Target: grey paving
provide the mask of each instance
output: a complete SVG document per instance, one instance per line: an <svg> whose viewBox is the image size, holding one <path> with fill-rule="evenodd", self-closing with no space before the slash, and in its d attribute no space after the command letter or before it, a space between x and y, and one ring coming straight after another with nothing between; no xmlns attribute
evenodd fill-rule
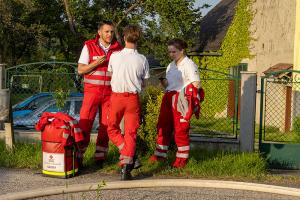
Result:
<svg viewBox="0 0 300 200"><path fill-rule="evenodd" d="M90 199L113 200L175 200L173 199L180 200L251 200L255 199L264 200L299 200L299 197L295 197L287 196L256 192L236 190L222 189L193 188L179 187L163 187L161 188L133 189L119 190L115 190L95 192L77 193L61 195L57 195L49 197L40 198L36 198L33 200L41 200L45 199L54 200L63 200L67 199L78 200L85 199L90 200Z"/></svg>
<svg viewBox="0 0 300 200"><path fill-rule="evenodd" d="M171 199L200 199L207 200L205 199L222 200L234 200L243 199L248 200L253 199L276 200L289 200L300 199L297 197L287 196L267 193L247 191L240 190L222 189L200 188L172 187L162 187L158 188L133 189L103 190L80 193L74 193L62 195L57 195L34 199L120 199L125 200L152 199L157 200L162 199L166 200ZM119 181L119 175L110 175L104 174L99 171L90 172L70 179L61 179L46 177L42 176L39 170L19 169L12 169L0 168L0 194L3 194L17 192L40 189L41 191L45 188L57 186L65 186L77 184L102 182L103 180L108 182L111 181ZM154 179L155 177L146 178L149 179Z"/></svg>
<svg viewBox="0 0 300 200"><path fill-rule="evenodd" d="M41 189L49 187L58 186L65 186L78 183L93 183L105 181L119 181L119 175L109 175L101 173L96 171L85 174L68 179L63 179L47 177L42 176L40 170L18 169L14 169L0 168L0 194L4 194L13 192L18 191L16 192L31 190L41 188Z"/></svg>

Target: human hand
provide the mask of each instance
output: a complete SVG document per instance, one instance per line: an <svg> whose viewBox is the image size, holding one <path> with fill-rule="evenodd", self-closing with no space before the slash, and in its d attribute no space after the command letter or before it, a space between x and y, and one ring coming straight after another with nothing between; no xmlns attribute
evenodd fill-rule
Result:
<svg viewBox="0 0 300 200"><path fill-rule="evenodd" d="M100 56L95 60L92 62L96 65L99 65L103 63L106 59L106 55L102 55L104 56Z"/></svg>
<svg viewBox="0 0 300 200"><path fill-rule="evenodd" d="M166 88L168 84L168 82L166 78L161 77L159 78L160 82L161 85Z"/></svg>

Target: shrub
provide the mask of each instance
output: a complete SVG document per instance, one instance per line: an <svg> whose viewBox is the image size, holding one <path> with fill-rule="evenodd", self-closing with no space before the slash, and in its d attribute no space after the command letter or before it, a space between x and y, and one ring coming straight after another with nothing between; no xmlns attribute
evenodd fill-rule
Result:
<svg viewBox="0 0 300 200"><path fill-rule="evenodd" d="M295 119L293 125L293 129L296 133L300 134L300 116L299 116L295 117Z"/></svg>
<svg viewBox="0 0 300 200"><path fill-rule="evenodd" d="M143 122L138 131L137 146L138 152L141 153L153 153L156 143L156 126L160 110L160 106L162 101L163 93L161 89L157 87L152 86L148 86L150 87L147 87L142 95L142 110Z"/></svg>

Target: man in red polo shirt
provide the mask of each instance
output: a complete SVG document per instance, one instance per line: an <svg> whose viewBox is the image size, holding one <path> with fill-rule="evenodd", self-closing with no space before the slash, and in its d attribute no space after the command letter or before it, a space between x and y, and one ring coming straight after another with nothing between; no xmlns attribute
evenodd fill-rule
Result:
<svg viewBox="0 0 300 200"><path fill-rule="evenodd" d="M85 135L85 141L81 148L81 162L84 152L85 152L90 140L90 134L97 111L99 111L99 124L98 135L96 145L95 159L98 166L102 168L103 162L106 158L108 147L108 142L109 140L107 132L107 124L108 126L107 118L109 105L109 101L111 93L111 73L107 71L108 64L111 54L122 49L121 45L114 39L114 26L112 22L108 21L104 21L99 24L96 38L86 41L81 53L78 63L78 72L80 75L84 75L84 97L80 113L80 119L79 124Z"/></svg>
<svg viewBox="0 0 300 200"><path fill-rule="evenodd" d="M133 25L127 25L124 29L125 48L122 50L113 54L109 62L108 71L112 72L112 78L111 82L112 88L112 92L109 116L108 134L111 141L119 148L120 156L120 164L122 167L121 176L121 180L126 180L131 179L131 171L135 166L134 156L135 154L137 129L139 128L140 112L139 92L141 92L142 87L144 84L144 80L150 77L149 72L149 65L145 56L137 52L137 43L141 34L140 27ZM120 121L124 116L124 135L121 134L120 125Z"/></svg>

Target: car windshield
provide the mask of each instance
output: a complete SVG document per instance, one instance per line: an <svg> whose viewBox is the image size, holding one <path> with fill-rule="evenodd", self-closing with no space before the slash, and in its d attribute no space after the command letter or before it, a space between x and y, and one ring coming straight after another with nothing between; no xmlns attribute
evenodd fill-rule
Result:
<svg viewBox="0 0 300 200"><path fill-rule="evenodd" d="M33 112L28 115L34 116L38 116L42 114L44 112L54 112L52 113L60 112L69 113L71 102L72 101L67 101L62 109L59 109L56 104L54 100L50 101L47 101L43 103L45 104L41 104L39 108Z"/></svg>
<svg viewBox="0 0 300 200"><path fill-rule="evenodd" d="M42 96L38 97L32 96L26 99L21 102L18 103L13 106L13 109L16 110L30 109L30 107L32 107L34 105L38 106L52 99L53 97L49 95L44 95L46 96Z"/></svg>
<svg viewBox="0 0 300 200"><path fill-rule="evenodd" d="M38 108L45 103L48 102L54 98L50 96L43 96L45 97L41 97L35 100L28 104L27 108L30 109L34 110L34 109Z"/></svg>

